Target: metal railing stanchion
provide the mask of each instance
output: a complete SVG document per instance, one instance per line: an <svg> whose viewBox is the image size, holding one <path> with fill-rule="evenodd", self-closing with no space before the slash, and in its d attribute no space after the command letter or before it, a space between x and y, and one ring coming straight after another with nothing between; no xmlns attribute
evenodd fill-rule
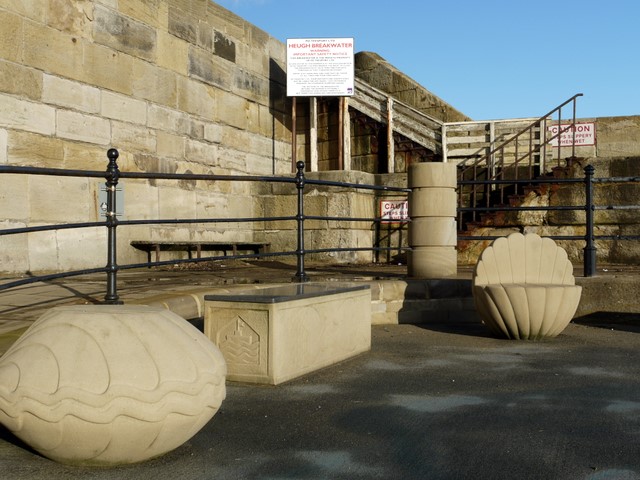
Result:
<svg viewBox="0 0 640 480"><path fill-rule="evenodd" d="M305 262L304 235L304 222L305 218L304 213L304 189L305 185L304 170L305 165L303 161L296 162L297 172L296 176L297 202L298 209L296 218L297 222L297 247L296 251L297 261L297 270L292 280L299 282L307 282L309 279L305 271L304 260Z"/></svg>
<svg viewBox="0 0 640 480"><path fill-rule="evenodd" d="M118 270L116 244L116 230L118 223L116 212L116 190L120 173L118 166L116 162L120 152L113 148L107 151L109 162L105 176L106 180L107 207L106 216L106 225L108 234L107 247L107 263L106 267L107 279L107 292L104 298L104 303L109 304L122 304L117 293L117 276Z"/></svg>
<svg viewBox="0 0 640 480"><path fill-rule="evenodd" d="M586 227L585 236L586 244L584 250L584 276L589 277L594 276L596 271L596 261L597 249L594 242L594 218L593 191L593 176L596 169L591 165L587 165L584 170L585 172L585 213L586 217L585 222Z"/></svg>

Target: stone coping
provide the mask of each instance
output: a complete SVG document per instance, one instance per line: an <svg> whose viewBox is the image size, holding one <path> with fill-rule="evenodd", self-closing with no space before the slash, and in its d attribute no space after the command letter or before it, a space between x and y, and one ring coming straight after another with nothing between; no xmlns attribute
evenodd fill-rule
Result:
<svg viewBox="0 0 640 480"><path fill-rule="evenodd" d="M301 283L299 284L285 285L260 289L240 289L232 293L204 295L204 301L211 301L245 302L252 303L278 303L296 300L305 299L327 295L350 292L361 290L370 289L369 284L353 284Z"/></svg>

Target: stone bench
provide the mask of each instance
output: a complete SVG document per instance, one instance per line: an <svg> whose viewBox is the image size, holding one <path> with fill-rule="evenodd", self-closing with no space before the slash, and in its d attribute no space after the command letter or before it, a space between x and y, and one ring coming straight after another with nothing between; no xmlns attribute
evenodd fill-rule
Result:
<svg viewBox="0 0 640 480"><path fill-rule="evenodd" d="M147 261L151 263L151 253L155 252L155 261L160 262L160 251L186 251L189 259L193 258L192 253L196 251L196 258L201 258L201 251L216 251L223 252L225 257L229 251L235 256L239 252L250 252L254 254L258 254L268 251L269 243L251 242L217 242L195 241L144 241L134 240L129 243L134 248L147 252Z"/></svg>
<svg viewBox="0 0 640 480"><path fill-rule="evenodd" d="M227 363L228 380L255 383L278 384L341 361L369 350L371 346L371 293L368 285L311 283L270 287L262 289L242 289L230 294L205 295L204 332L221 351Z"/></svg>
<svg viewBox="0 0 640 480"><path fill-rule="evenodd" d="M498 335L513 339L538 339L557 336L569 324L577 309L581 295L582 287L575 284L572 263L568 260L566 252L551 239L532 234L513 233L507 237L497 239L483 251L476 265L472 278L473 294L477 310L487 327Z"/></svg>

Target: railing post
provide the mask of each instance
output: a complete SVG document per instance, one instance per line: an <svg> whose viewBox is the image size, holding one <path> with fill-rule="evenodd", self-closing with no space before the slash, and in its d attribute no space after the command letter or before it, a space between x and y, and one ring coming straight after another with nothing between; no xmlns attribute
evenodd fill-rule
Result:
<svg viewBox="0 0 640 480"><path fill-rule="evenodd" d="M303 161L296 162L297 172L295 181L297 189L297 194L298 212L296 217L297 221L297 248L296 252L297 256L297 271L292 280L299 282L307 282L309 279L305 272L304 261L305 257L304 242L304 187L305 185L304 170L305 165Z"/></svg>
<svg viewBox="0 0 640 480"><path fill-rule="evenodd" d="M122 304L117 293L117 276L118 268L117 263L116 240L116 230L118 221L116 214L116 189L120 173L116 161L119 156L119 152L112 147L107 153L109 161L105 175L106 181L107 207L106 216L106 225L108 234L107 249L107 263L106 267L107 277L107 292L104 298L105 303L110 304Z"/></svg>
<svg viewBox="0 0 640 480"><path fill-rule="evenodd" d="M584 250L584 276L589 277L594 276L596 271L596 256L597 250L594 243L594 218L593 191L593 177L595 169L592 165L588 165L585 169L585 203L586 225L585 239L586 243Z"/></svg>

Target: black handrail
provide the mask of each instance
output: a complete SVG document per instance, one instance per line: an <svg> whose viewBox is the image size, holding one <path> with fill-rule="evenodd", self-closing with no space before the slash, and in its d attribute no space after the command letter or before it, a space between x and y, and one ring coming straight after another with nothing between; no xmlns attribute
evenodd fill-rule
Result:
<svg viewBox="0 0 640 480"><path fill-rule="evenodd" d="M472 171L473 181L477 180L479 166L485 164L488 180L496 180L500 178L504 180L508 168L514 173L514 179L495 184L500 186L500 201L504 204L504 185L515 185L517 195L517 189L519 173L518 167L528 159L529 178L533 178L534 155L541 154L543 161L546 154L546 147L551 144L554 140L558 139L557 157L559 167L561 159L561 136L573 128L573 136L571 158L575 157L575 138L576 108L577 98L583 96L582 92L578 93L519 131L511 137L478 158L469 165L464 162L459 163L460 169L458 175L460 182L464 179L468 172ZM558 132L550 137L546 137L547 122L556 112L558 116ZM572 102L572 119L566 127L562 128L562 108ZM528 139L529 149L521 156L518 151L519 142L525 134L530 135ZM473 185L470 195L470 205L477 206L479 193L475 185L487 185L481 183ZM505 150L513 144L515 150L513 162L505 161ZM484 193L486 205L489 206L490 198L488 190L480 193ZM540 142L534 145L534 137L537 130L539 132ZM462 204L463 192L460 188L459 195L459 203ZM499 154L500 158L498 162L493 159ZM460 216L459 221L461 225L463 220ZM475 215L471 219L475 221Z"/></svg>
<svg viewBox="0 0 640 480"><path fill-rule="evenodd" d="M123 172L118 167L119 152L112 148L107 151L108 163L106 172L5 165L0 165L0 174L19 174L95 178L104 178L106 182L106 209L104 222L90 222L44 225L0 230L0 236L40 231L95 227L107 227L107 262L105 267L85 269L36 276L10 281L0 285L0 290L37 282L104 272L107 276L106 294L103 303L112 304L122 303L119 297L117 287L118 271L153 266L165 266L186 263L195 263L215 260L242 259L288 256L295 255L297 259L297 269L293 281L303 282L308 280L304 262L306 254L330 252L404 250L409 247L375 247L333 248L309 250L304 249L304 220L320 220L350 222L361 222L366 221L376 225L386 220L378 217L370 218L352 217L304 216L304 193L306 185L312 185L376 191L409 193L410 189L406 188L312 179L304 178L304 162L298 162L295 177L248 175L227 175ZM179 219L148 219L120 220L117 216L117 201L116 192L120 179L171 180L232 181L294 184L297 190L298 210L296 215L288 216L266 217ZM227 223L270 222L277 221L295 221L297 225L297 247L295 251L275 252L261 252L257 254L238 254L230 256L210 256L195 258L119 265L117 261L117 230L119 226L165 224Z"/></svg>
<svg viewBox="0 0 640 480"><path fill-rule="evenodd" d="M581 205L531 206L458 207L458 214L460 215L465 212L506 212L529 211L585 211L585 235L581 236L571 235L555 235L547 237L557 240L585 240L585 245L583 252L583 271L585 277L595 276L596 270L596 264L597 248L594 240L640 240L640 235L595 235L594 214L596 210L640 209L640 205L616 205L598 206L594 205L594 197L593 193L594 183L629 182L640 182L640 177L624 177L594 178L595 168L588 164L584 169L585 174L584 178L540 178L528 180L462 180L458 182L459 186L468 185L489 185L514 184L521 185L544 184L583 184L585 191L585 203ZM458 235L458 241L465 240L493 240L501 237L493 235Z"/></svg>

